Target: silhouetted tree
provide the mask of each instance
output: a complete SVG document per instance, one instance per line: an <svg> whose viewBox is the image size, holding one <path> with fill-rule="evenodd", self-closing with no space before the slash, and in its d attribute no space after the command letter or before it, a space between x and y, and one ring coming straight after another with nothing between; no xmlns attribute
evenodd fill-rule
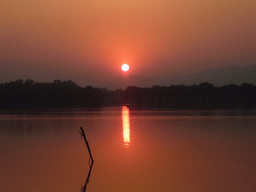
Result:
<svg viewBox="0 0 256 192"><path fill-rule="evenodd" d="M2 84L0 87L0 108L52 108L75 107L100 106L102 105L102 95L101 91L97 89L90 86L85 88L80 87L70 80L66 81L56 80L52 83L34 83L34 81L29 79L24 82L24 81L20 79L9 83Z"/></svg>
<svg viewBox="0 0 256 192"><path fill-rule="evenodd" d="M106 89L93 88L92 86L81 87L71 80L64 81L56 80L52 83L39 83L27 78L25 82L21 79L0 85L0 108L65 108L102 106L107 105L114 105L129 104L139 106L152 106L178 108L213 107L233 106L240 107L256 107L256 86L251 84L245 83L239 86L234 84L225 85L221 87L216 87L209 83L205 82L198 85L184 86L186 85L172 85L168 87L156 85L150 88L144 88L133 86L128 86L124 91L120 89L113 91L109 91Z"/></svg>

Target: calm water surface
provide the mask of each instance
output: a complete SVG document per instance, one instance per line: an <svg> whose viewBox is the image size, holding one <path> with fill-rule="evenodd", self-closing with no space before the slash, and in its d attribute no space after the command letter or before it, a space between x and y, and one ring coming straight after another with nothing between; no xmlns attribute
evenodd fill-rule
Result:
<svg viewBox="0 0 256 192"><path fill-rule="evenodd" d="M89 168L89 155L84 142L79 133L79 127L83 127L89 143L94 160L91 176L86 192L173 192L213 191L256 191L256 110L229 110L223 111L219 110L203 111L138 111L130 110L126 107L111 107L93 111L79 110L9 111L0 111L0 187L2 192L58 192L62 191L71 192L79 192L85 182Z"/></svg>

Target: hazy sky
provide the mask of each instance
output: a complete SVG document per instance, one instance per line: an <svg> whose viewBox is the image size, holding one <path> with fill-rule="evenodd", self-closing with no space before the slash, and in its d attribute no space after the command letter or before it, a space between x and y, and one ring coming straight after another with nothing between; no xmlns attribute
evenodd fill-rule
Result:
<svg viewBox="0 0 256 192"><path fill-rule="evenodd" d="M250 0L136 0L37 0L0 0L0 83L20 79L31 79L41 82L51 82L56 79L67 80L72 80L81 86L90 85L100 87L105 82L111 81L123 76L120 66L124 63L128 63L130 67L129 75L166 78L186 75L194 73L210 68L215 68L227 65L238 65L243 66L255 64L256 24L256 0Z"/></svg>

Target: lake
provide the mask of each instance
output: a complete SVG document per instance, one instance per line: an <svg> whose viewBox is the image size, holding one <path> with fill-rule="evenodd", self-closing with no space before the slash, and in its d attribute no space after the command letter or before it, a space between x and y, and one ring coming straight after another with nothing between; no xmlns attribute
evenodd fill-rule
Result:
<svg viewBox="0 0 256 192"><path fill-rule="evenodd" d="M209 192L224 191L256 191L256 109L227 110L215 109L202 111L194 110L169 111L165 110L132 110L125 106L94 109L48 110L0 111L0 187L2 192L79 192L85 183L89 169L89 154L84 141L79 132L80 126L84 129L86 137L89 143L94 162L86 192L170 192L168 191L182 192L205 191Z"/></svg>

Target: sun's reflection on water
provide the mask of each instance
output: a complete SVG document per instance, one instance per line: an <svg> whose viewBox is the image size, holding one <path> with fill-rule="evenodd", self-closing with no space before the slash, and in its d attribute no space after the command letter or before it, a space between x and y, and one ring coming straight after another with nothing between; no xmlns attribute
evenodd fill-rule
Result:
<svg viewBox="0 0 256 192"><path fill-rule="evenodd" d="M130 144L130 123L129 112L129 108L127 106L123 106L122 109L122 114L123 130L123 138L124 144L127 148Z"/></svg>

